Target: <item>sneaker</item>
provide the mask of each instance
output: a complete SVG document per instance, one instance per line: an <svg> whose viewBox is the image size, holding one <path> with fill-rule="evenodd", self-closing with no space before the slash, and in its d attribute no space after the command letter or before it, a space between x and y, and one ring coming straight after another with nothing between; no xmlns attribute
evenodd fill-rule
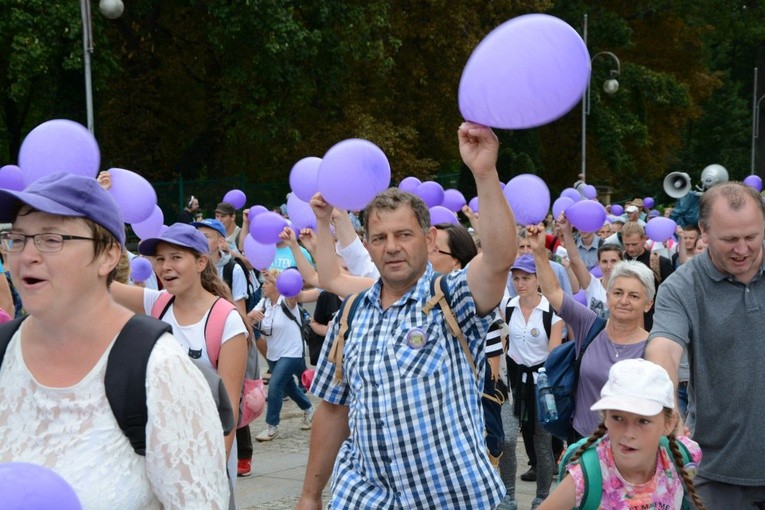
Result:
<svg viewBox="0 0 765 510"><path fill-rule="evenodd" d="M251 467L251 459L239 459L237 467L237 477L247 477L252 475Z"/></svg>
<svg viewBox="0 0 765 510"><path fill-rule="evenodd" d="M315 410L313 406L305 411L301 428L303 430L310 430L312 427L312 422Z"/></svg>
<svg viewBox="0 0 765 510"><path fill-rule="evenodd" d="M278 434L278 430L276 426L267 425L266 429L265 429L254 438L258 441L263 442L270 441L277 437Z"/></svg>
<svg viewBox="0 0 765 510"><path fill-rule="evenodd" d="M496 508L495 510L517 510L517 503L513 496L506 495Z"/></svg>
<svg viewBox="0 0 765 510"><path fill-rule="evenodd" d="M532 501L531 510L535 510L542 504L543 500L543 499L537 497Z"/></svg>
<svg viewBox="0 0 765 510"><path fill-rule="evenodd" d="M530 467L528 471L520 475L520 479L523 481L530 482L535 482L537 478L535 468L533 465L532 467Z"/></svg>

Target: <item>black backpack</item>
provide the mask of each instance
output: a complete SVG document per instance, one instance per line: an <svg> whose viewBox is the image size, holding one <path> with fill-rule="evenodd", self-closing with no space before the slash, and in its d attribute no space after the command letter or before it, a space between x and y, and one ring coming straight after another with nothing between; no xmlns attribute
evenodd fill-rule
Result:
<svg viewBox="0 0 765 510"><path fill-rule="evenodd" d="M247 269L243 261L233 256L231 256L229 260L223 267L223 280L228 285L229 289L233 289L233 273L235 265L239 265L244 273L247 285L247 296L245 299L245 306L247 313L254 309L259 299L250 271Z"/></svg>

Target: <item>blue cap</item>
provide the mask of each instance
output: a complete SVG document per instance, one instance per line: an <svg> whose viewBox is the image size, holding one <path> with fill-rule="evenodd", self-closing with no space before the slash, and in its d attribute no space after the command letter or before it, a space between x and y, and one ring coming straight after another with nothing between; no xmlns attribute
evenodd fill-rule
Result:
<svg viewBox="0 0 765 510"><path fill-rule="evenodd" d="M121 213L116 203L108 192L102 188L94 178L63 172L58 172L40 178L30 184L22 191L0 189L0 222L13 222L21 205L26 204L34 209L48 214L67 217L79 217L88 219L100 225L113 234L122 247L125 243L125 229Z"/></svg>
<svg viewBox="0 0 765 510"><path fill-rule="evenodd" d="M163 232L160 237L146 239L141 241L138 246L138 250L140 254L148 256L155 256L157 245L162 242L182 247L188 248L200 254L208 254L209 250L207 239L195 227L190 224L180 223L174 223Z"/></svg>
<svg viewBox="0 0 765 510"><path fill-rule="evenodd" d="M223 224L218 219L207 218L199 222L192 222L191 225L196 228L205 227L213 229L217 231L222 237L226 238L226 230Z"/></svg>
<svg viewBox="0 0 765 510"><path fill-rule="evenodd" d="M511 270L520 270L530 274L536 274L536 268L534 258L531 254L525 254L520 257L516 259L515 263L512 265Z"/></svg>

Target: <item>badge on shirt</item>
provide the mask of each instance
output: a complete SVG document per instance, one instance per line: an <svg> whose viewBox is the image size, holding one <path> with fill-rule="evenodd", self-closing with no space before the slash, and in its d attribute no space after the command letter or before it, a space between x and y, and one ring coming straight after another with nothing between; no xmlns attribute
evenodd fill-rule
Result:
<svg viewBox="0 0 765 510"><path fill-rule="evenodd" d="M539 334L540 333L538 329L536 328L532 328L530 332L533 337L537 337Z"/></svg>
<svg viewBox="0 0 765 510"><path fill-rule="evenodd" d="M425 333L422 329L418 328L412 328L407 334L406 339L407 343L411 348L416 349L420 349L426 345L427 341L427 337Z"/></svg>

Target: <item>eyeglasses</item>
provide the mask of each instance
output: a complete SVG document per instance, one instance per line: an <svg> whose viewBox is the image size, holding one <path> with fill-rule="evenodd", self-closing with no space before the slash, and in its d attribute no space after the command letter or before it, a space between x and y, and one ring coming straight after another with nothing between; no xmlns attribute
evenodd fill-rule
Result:
<svg viewBox="0 0 765 510"><path fill-rule="evenodd" d="M437 249L435 249L434 252L435 252L446 255L452 257L454 257L452 253L443 250Z"/></svg>
<svg viewBox="0 0 765 510"><path fill-rule="evenodd" d="M40 252L50 253L62 251L64 241L73 240L86 240L93 241L94 238L54 233L42 233L30 235L8 232L0 232L0 243L5 251L11 253L17 253L22 252L26 244L28 238L32 238L36 247Z"/></svg>

